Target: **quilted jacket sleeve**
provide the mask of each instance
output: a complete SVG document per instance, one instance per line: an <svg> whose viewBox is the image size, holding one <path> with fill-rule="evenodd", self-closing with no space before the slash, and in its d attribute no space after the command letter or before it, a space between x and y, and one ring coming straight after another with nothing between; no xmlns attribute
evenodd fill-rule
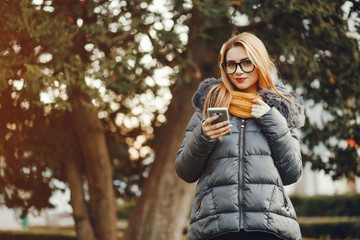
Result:
<svg viewBox="0 0 360 240"><path fill-rule="evenodd" d="M288 185L296 182L302 173L302 160L299 140L296 133L295 129L291 130L288 128L287 123L285 119L277 109L273 107L265 114L261 117L256 119L256 120L262 131L266 136L269 142L272 151L274 162L278 170L284 185Z"/></svg>
<svg viewBox="0 0 360 240"><path fill-rule="evenodd" d="M185 181L190 183L195 182L199 179L205 168L206 164L207 158L217 140L208 140L202 135L201 130L202 120L201 113L198 109L193 115L189 122L186 130L184 139L180 148L177 153L176 157L175 166L178 176Z"/></svg>

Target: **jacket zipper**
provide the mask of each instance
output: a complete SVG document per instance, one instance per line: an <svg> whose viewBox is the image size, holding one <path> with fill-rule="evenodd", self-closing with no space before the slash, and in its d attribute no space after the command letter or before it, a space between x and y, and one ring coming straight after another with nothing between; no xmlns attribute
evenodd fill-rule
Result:
<svg viewBox="0 0 360 240"><path fill-rule="evenodd" d="M244 177L243 169L244 161L244 140L245 136L244 131L245 133L245 127L246 121L243 119L241 119L240 135L239 140L239 181L238 179L239 185L238 187L239 191L239 203L240 225L240 229L244 229L243 202L244 204L243 197Z"/></svg>

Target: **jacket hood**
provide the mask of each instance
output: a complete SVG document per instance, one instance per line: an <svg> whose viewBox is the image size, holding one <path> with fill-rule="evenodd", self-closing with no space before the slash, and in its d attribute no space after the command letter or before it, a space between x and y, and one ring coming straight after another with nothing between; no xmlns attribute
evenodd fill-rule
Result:
<svg viewBox="0 0 360 240"><path fill-rule="evenodd" d="M275 92L268 90L260 90L259 94L267 104L271 107L275 107L285 118L287 122L289 128L298 128L303 126L305 121L304 107L302 107L288 101ZM213 85L221 83L223 81L220 79L211 78L205 80L201 82L198 89L194 95L192 101L195 108L202 110L204 106L205 98L208 92ZM284 86L280 85L276 85L277 90L281 93L286 97L296 103L304 106L304 102L302 98L298 95L292 91L288 91Z"/></svg>

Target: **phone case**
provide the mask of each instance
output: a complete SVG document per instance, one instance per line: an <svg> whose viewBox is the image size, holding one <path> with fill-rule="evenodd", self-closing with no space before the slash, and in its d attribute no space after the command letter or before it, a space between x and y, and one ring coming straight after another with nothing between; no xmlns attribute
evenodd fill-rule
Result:
<svg viewBox="0 0 360 240"><path fill-rule="evenodd" d="M217 107L215 108L208 108L207 111L208 117L215 116L213 115L218 115L219 117L211 123L214 124L225 121L229 121L229 118L228 109L224 107ZM230 132L227 134L225 135L230 135Z"/></svg>

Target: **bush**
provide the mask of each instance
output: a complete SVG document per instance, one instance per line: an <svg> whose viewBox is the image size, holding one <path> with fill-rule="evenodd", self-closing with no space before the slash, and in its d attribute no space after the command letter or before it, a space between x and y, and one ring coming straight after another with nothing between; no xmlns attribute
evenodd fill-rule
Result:
<svg viewBox="0 0 360 240"><path fill-rule="evenodd" d="M310 238L321 238L338 239L353 238L360 239L360 218L356 218L360 215L360 194L344 194L346 195L322 196L307 197L299 196L292 196L291 199L297 214L299 217L299 222L303 237Z"/></svg>
<svg viewBox="0 0 360 240"><path fill-rule="evenodd" d="M354 194L350 195L345 195L323 196L306 197L298 196L292 196L291 200L298 216L360 216L360 194Z"/></svg>
<svg viewBox="0 0 360 240"><path fill-rule="evenodd" d="M356 221L342 222L311 224L300 224L300 226L303 237L314 238L318 238L322 237L327 236L331 237L331 239L338 239L353 238L360 239L360 220Z"/></svg>

